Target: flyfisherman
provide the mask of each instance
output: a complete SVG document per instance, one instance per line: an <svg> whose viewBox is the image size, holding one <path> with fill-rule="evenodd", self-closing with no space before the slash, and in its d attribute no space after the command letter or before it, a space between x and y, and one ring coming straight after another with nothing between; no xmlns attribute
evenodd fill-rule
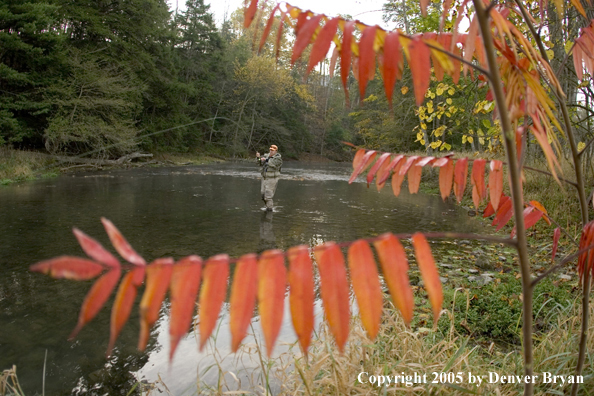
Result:
<svg viewBox="0 0 594 396"><path fill-rule="evenodd" d="M259 152L256 153L258 163L262 168L261 173L262 177L261 182L261 199L265 202L267 211L273 211L273 197L275 193L279 178L282 165L282 161L281 156L276 145L271 145L268 153L261 157Z"/></svg>

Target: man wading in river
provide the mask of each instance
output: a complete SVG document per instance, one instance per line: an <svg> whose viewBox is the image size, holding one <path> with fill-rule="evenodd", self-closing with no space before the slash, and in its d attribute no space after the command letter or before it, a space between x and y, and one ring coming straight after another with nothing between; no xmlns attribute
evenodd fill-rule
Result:
<svg viewBox="0 0 594 396"><path fill-rule="evenodd" d="M280 171L282 166L282 161L281 156L276 145L271 145L269 149L269 153L261 157L258 151L256 155L259 165L263 167L261 173L262 177L261 184L261 196L266 205L266 211L273 211L273 199L280 175Z"/></svg>

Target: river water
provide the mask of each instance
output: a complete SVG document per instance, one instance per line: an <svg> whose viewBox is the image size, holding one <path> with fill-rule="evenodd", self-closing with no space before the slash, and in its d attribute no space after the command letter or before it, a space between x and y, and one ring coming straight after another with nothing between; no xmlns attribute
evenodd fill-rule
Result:
<svg viewBox="0 0 594 396"><path fill-rule="evenodd" d="M187 167L153 168L77 173L56 178L0 187L0 370L16 365L19 379L26 395L41 394L45 359L45 394L127 394L138 380L153 382L161 380L173 394L197 394L197 383L216 387L221 381L231 389L258 389L263 386L259 356L252 347L260 338L258 318L253 321L254 335L247 338L244 353L230 355L227 315L222 316L216 337L203 352L198 352L194 332L189 333L179 346L172 365L168 365L167 307L163 308L146 351L142 353L135 350L139 330L137 304L119 339L113 357L104 357L109 335L109 315L112 298L95 319L85 327L73 343L66 340L75 325L82 301L92 283L57 280L27 271L30 264L64 254L85 257L70 230L76 226L112 250L99 219L103 216L111 220L147 262L159 257L179 258L196 253L204 258L223 252L233 257L272 248L286 249L297 244L315 245L327 241L348 241L389 232L438 231L481 232L481 224L468 217L464 209L443 201L437 196L422 194L409 195L405 186L399 197L393 197L389 184L379 194L374 187L368 189L362 179L350 186L347 182L352 168L347 164L307 164L286 161L275 198L275 212L263 212L258 169L253 163L229 163ZM287 308L275 356L283 356L295 340ZM316 303L317 321L321 320L320 305ZM232 373L219 378L220 371Z"/></svg>

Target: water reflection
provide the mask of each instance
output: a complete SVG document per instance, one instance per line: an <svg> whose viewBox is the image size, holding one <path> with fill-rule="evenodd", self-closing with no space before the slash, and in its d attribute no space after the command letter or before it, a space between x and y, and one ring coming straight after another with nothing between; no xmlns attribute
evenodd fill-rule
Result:
<svg viewBox="0 0 594 396"><path fill-rule="evenodd" d="M260 219L260 225L259 229L260 235L260 240L257 252L260 253L266 250L272 249L276 249L276 238L274 233L273 222L273 216L274 216L272 211L263 211L262 215Z"/></svg>
<svg viewBox="0 0 594 396"><path fill-rule="evenodd" d="M40 260L65 254L84 256L70 230L75 225L107 246L111 245L98 219L103 216L112 220L139 253L148 260L170 256L176 259L192 254L207 257L224 252L234 257L271 248L285 249L302 243L311 246L330 240L345 241L377 235L385 232L440 231L477 232L480 227L459 208L430 195L410 195L405 191L396 199L387 187L379 193L367 188L365 183L347 183L351 169L349 165L307 165L287 162L283 168L283 184L275 196L275 212L263 213L259 193L259 174L253 164L228 164L193 167L124 170L78 174L0 188L0 298L0 370L16 365L26 394L41 393L45 350L48 354L45 384L46 394L128 393L137 378L158 379L157 374L170 375L167 385L174 386L179 378L190 378L178 390L197 382L217 383L217 376L204 370L217 362L197 351L193 333L188 334L178 351L170 371L168 364L167 307L162 310L158 326L153 331L146 354L135 350L139 331L138 300L119 338L113 358L106 360L105 353L108 341L111 299L95 319L82 330L74 343L68 342L67 337L76 324L80 306L92 283L57 280L28 272L29 265ZM218 361L235 373L242 367L248 368L242 383L255 376L254 356L227 356L229 346L227 316L223 314L216 341ZM285 342L294 342L288 313L280 335ZM248 346L258 342L259 322L255 317L253 337L246 341ZM240 367L232 364L241 360Z"/></svg>

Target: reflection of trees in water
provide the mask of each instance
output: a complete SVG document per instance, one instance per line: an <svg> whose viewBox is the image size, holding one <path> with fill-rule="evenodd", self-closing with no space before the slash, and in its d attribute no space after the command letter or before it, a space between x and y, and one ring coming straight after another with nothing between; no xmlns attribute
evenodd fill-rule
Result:
<svg viewBox="0 0 594 396"><path fill-rule="evenodd" d="M262 215L260 219L260 239L258 247L258 254L266 250L273 249L277 248L276 240L273 227L273 211L265 211Z"/></svg>

